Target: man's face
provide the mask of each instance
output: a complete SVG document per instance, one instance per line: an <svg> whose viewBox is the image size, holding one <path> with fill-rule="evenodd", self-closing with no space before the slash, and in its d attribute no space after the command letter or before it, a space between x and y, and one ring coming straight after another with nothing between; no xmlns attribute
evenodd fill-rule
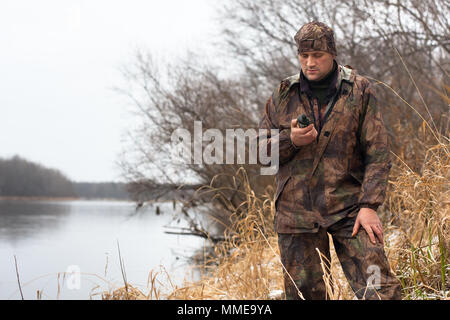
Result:
<svg viewBox="0 0 450 320"><path fill-rule="evenodd" d="M299 58L302 70L307 79L313 81L318 81L325 77L333 68L333 60L336 57L327 52L321 51L313 51L309 52L303 52L299 53Z"/></svg>

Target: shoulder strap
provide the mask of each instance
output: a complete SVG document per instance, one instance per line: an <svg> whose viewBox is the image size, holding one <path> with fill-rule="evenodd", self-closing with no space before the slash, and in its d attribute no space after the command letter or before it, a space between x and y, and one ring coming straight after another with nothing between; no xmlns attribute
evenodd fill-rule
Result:
<svg viewBox="0 0 450 320"><path fill-rule="evenodd" d="M341 66L339 74L338 73L337 86L336 84L337 89L334 95L330 99L326 108L325 111L324 122L327 119L336 101L337 96L341 93L345 95L346 94L352 90L353 86L354 76L352 76L352 74L353 70L349 68Z"/></svg>

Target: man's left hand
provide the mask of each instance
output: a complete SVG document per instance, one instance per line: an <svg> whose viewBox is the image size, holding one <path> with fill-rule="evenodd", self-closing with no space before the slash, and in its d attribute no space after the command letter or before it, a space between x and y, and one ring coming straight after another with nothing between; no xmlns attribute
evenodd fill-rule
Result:
<svg viewBox="0 0 450 320"><path fill-rule="evenodd" d="M375 210L368 208L361 208L357 216L353 229L352 237L356 235L361 225L365 229L368 234L371 241L374 245L376 243L375 234L381 244L384 244L383 237L383 230L381 222Z"/></svg>

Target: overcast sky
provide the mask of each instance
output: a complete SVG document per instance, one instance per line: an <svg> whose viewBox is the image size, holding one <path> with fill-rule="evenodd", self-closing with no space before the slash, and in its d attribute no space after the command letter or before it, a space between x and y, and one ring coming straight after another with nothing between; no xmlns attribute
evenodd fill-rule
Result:
<svg viewBox="0 0 450 320"><path fill-rule="evenodd" d="M9 157L16 154L49 167L58 169L75 181L116 181L120 179L120 170L114 165L122 148L121 138L133 121L125 100L111 89L122 82L120 67L131 61L136 48L144 48L168 60L183 55L187 49L197 50L213 39L215 29L213 1L203 0L167 0L161 1L145 0L85 0L1 0L0 5L0 112L0 158Z"/></svg>

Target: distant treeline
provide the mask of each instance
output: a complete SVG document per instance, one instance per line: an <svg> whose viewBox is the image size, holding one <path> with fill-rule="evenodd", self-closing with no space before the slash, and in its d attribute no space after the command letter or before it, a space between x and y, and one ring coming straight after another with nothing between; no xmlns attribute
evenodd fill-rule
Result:
<svg viewBox="0 0 450 320"><path fill-rule="evenodd" d="M129 199L129 195L126 189L126 183L103 182L105 183L87 183L81 182L79 183L73 183L74 190L77 197L84 198L94 198L99 199L103 198L124 199Z"/></svg>
<svg viewBox="0 0 450 320"><path fill-rule="evenodd" d="M45 167L41 165L27 160L19 156L15 156L7 159L0 158L0 196L23 197L68 197L91 198L104 198L127 199L129 198L125 183L103 182L105 183L93 183L73 182L58 170Z"/></svg>

